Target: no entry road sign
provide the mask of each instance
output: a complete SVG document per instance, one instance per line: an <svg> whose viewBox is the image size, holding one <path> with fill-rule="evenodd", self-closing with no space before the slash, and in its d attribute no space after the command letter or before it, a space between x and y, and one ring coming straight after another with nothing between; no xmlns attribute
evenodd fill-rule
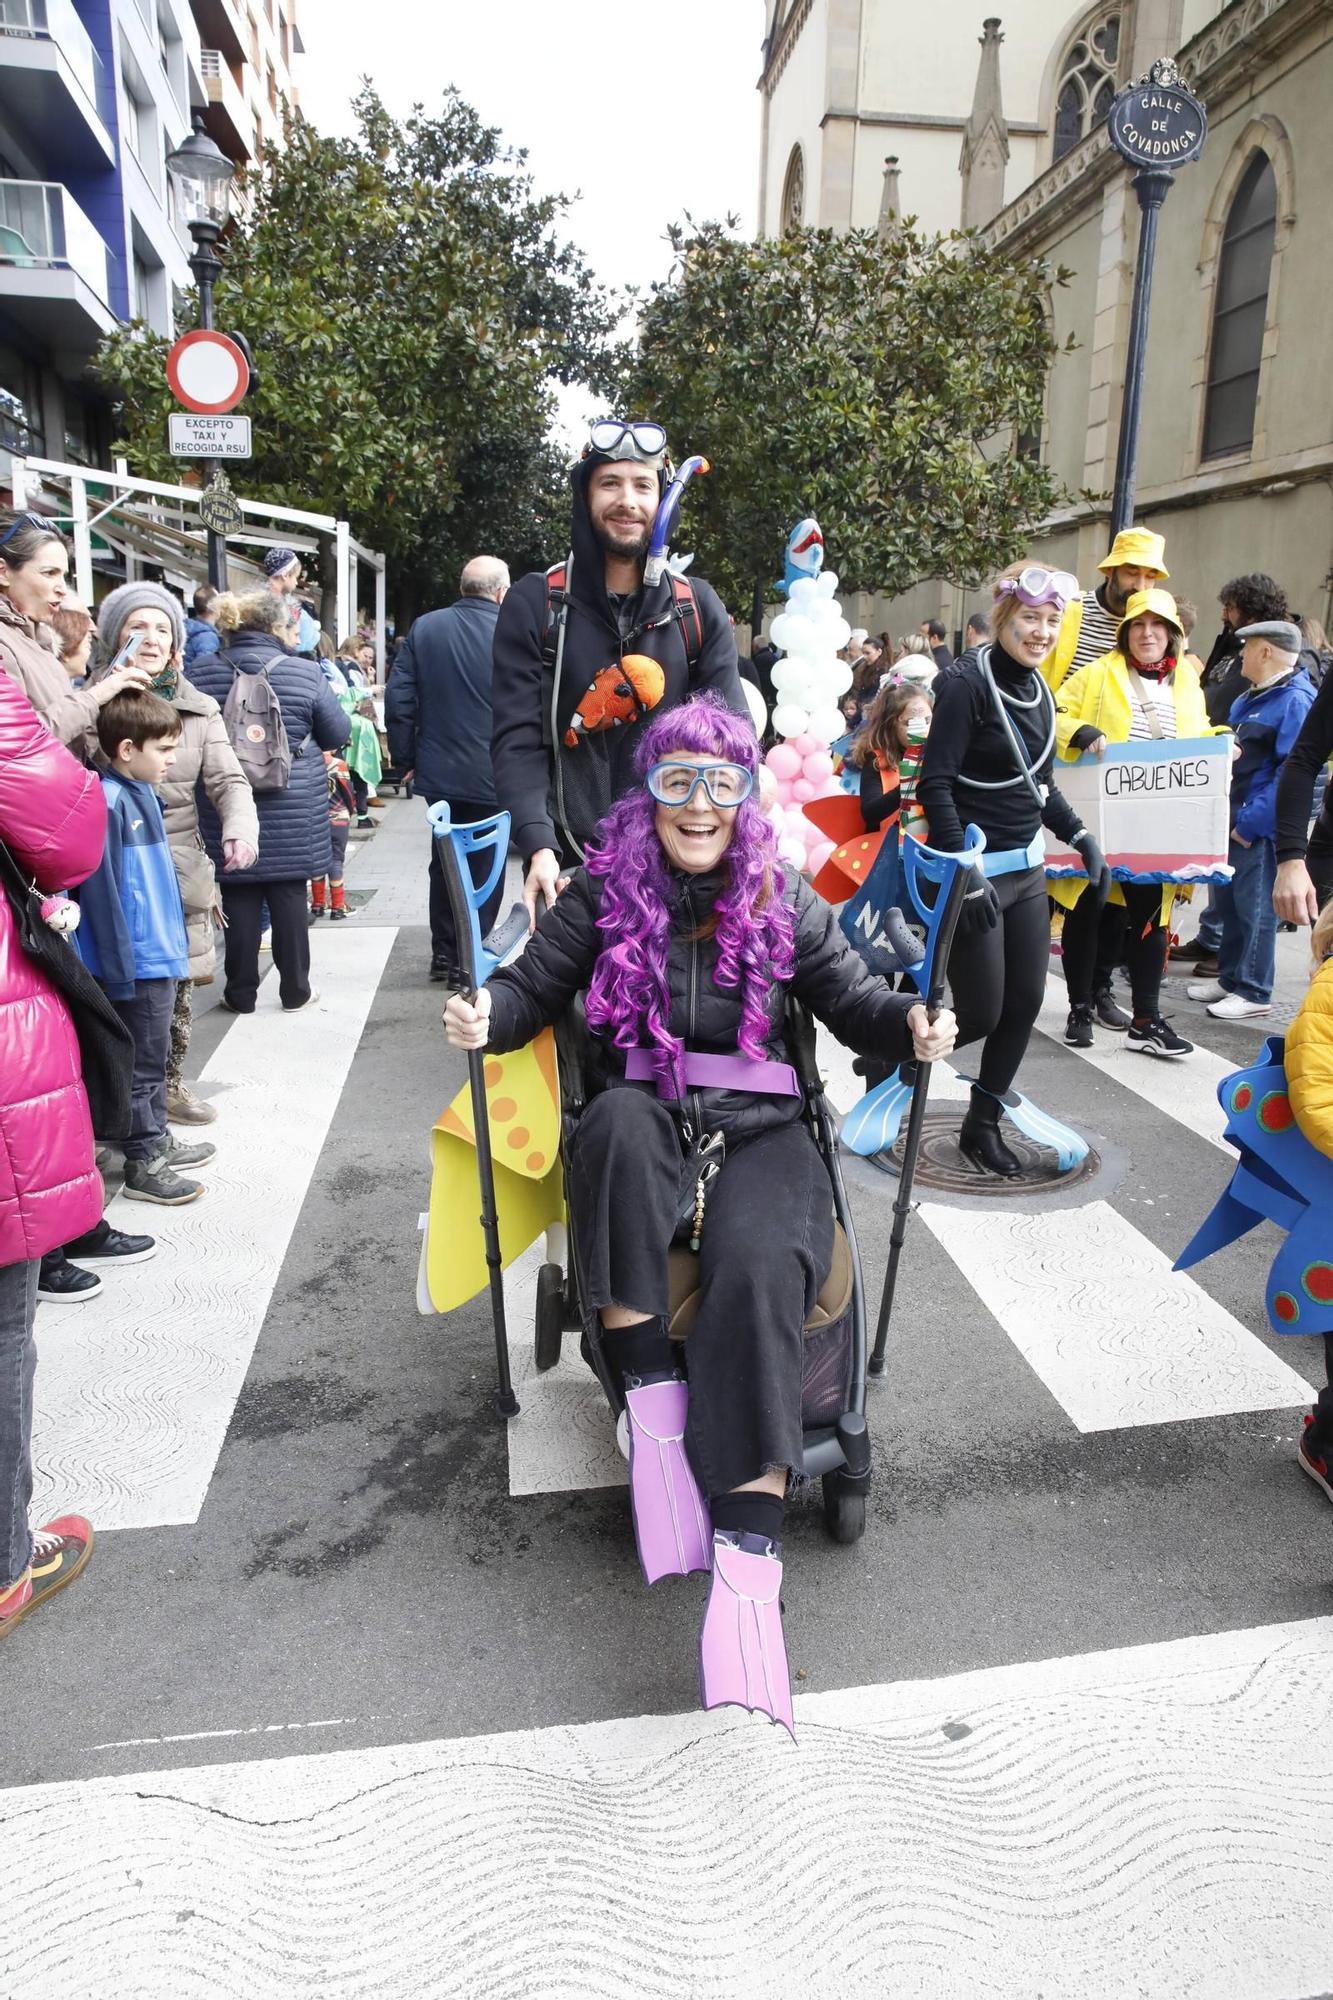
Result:
<svg viewBox="0 0 1333 2000"><path fill-rule="evenodd" d="M250 382L250 369L241 348L225 334L200 328L182 337L170 348L166 363L168 382L176 398L186 409L204 415L223 415L233 410L245 396Z"/></svg>

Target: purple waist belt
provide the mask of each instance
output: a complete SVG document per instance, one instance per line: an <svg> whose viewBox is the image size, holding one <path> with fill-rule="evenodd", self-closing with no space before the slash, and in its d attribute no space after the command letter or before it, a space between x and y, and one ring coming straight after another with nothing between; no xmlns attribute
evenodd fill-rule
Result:
<svg viewBox="0 0 1333 2000"><path fill-rule="evenodd" d="M684 1078L687 1087L728 1089L734 1091L798 1097L801 1093L795 1070L791 1065L769 1061L754 1061L741 1055L717 1055L686 1051L683 1056ZM657 1082L653 1051L640 1048L626 1052L626 1078L631 1081Z"/></svg>

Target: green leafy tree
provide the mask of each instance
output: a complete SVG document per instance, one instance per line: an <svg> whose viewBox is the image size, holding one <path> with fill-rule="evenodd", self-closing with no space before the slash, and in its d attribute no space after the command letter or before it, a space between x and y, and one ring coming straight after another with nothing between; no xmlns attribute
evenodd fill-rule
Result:
<svg viewBox="0 0 1333 2000"><path fill-rule="evenodd" d="M1052 345L1045 306L1047 286L1069 275L985 249L973 235L925 239L906 227L885 241L872 232L801 231L782 239L739 241L718 223L670 233L677 263L643 306L639 342L622 384L627 405L665 421L677 452L702 451L713 471L690 489L679 541L698 550L699 568L743 609L780 574L783 546L795 522L809 513L818 517L842 586L897 595L927 576L971 581L1014 558L1028 531L1059 498L1054 479L1036 457L1007 447L1039 428Z"/></svg>
<svg viewBox="0 0 1333 2000"><path fill-rule="evenodd" d="M461 562L483 548L525 567L545 556L545 526L562 482L548 439L555 381L604 379L616 309L593 284L578 251L557 238L566 200L535 196L522 152L507 151L454 89L447 90L440 116L393 120L368 85L354 103L359 129L355 140L329 139L297 117L284 150L267 153L252 212L231 234L215 296L215 324L245 334L253 349L260 382L245 407L253 418L255 457L245 470L244 489L259 498L346 518L359 539L390 557L391 588L400 612L452 595ZM174 405L164 374L165 342L137 324L107 338L94 365L120 405L119 449L145 477L180 477L167 451L167 418Z"/></svg>

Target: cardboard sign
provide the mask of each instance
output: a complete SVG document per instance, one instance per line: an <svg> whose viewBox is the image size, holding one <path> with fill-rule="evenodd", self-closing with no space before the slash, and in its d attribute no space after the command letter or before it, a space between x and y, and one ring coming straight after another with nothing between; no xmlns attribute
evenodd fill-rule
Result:
<svg viewBox="0 0 1333 2000"><path fill-rule="evenodd" d="M1055 782L1102 849L1116 879L1134 882L1167 881L1193 882L1229 880L1229 796L1232 756L1231 736L1176 740L1167 739L1109 745L1100 757L1084 754L1073 763L1055 762ZM1085 873L1082 857L1046 832L1047 874L1073 877Z"/></svg>

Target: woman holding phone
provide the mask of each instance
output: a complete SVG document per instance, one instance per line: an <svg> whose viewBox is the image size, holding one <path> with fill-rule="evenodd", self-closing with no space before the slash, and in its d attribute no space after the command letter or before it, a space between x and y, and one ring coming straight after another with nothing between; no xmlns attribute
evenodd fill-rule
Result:
<svg viewBox="0 0 1333 2000"><path fill-rule="evenodd" d="M148 672L133 664L133 654L116 659L109 673L93 687L74 688L47 636L51 617L67 595L68 547L49 521L38 515L0 508L0 669L20 688L53 735L80 756L99 709L117 693L148 687Z"/></svg>

